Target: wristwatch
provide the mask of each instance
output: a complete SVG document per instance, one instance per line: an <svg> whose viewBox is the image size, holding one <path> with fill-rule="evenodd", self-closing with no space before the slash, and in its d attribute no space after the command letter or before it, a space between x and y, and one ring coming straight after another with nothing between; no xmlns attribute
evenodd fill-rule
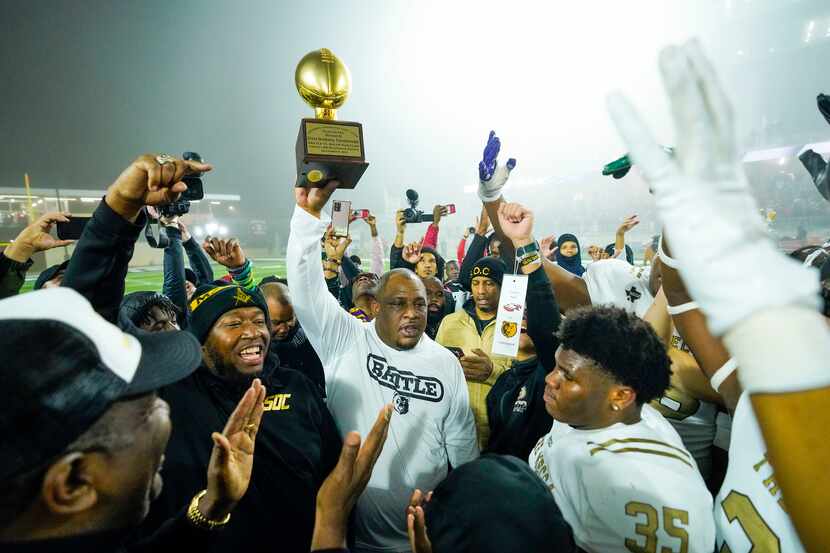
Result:
<svg viewBox="0 0 830 553"><path fill-rule="evenodd" d="M541 250L538 242L534 241L534 242L525 246L516 248L515 257L520 259L529 255L533 253L537 253Z"/></svg>

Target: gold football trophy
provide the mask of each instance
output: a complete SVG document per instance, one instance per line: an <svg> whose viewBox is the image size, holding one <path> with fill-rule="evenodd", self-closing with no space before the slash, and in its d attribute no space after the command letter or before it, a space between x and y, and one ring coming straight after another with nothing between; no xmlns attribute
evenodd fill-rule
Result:
<svg viewBox="0 0 830 553"><path fill-rule="evenodd" d="M325 48L307 53L298 63L295 73L295 85L302 99L315 110L315 118L302 118L296 145L297 175L296 187L321 187L334 178L340 182L339 188L354 188L368 166L365 160L362 125L356 122L336 121L336 109L342 106L348 97L351 86L351 75L346 65L329 50Z"/></svg>

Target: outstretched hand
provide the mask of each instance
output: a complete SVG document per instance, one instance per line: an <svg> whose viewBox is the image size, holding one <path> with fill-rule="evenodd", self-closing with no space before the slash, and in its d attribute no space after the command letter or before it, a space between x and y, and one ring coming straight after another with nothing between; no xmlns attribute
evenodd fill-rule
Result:
<svg viewBox="0 0 830 553"><path fill-rule="evenodd" d="M362 447L360 435L355 432L348 433L345 438L338 463L323 483L317 494L315 523L311 550L346 547L346 528L349 514L368 483L374 466L382 451L387 436L392 413L392 404L387 404L381 410Z"/></svg>
<svg viewBox="0 0 830 553"><path fill-rule="evenodd" d="M557 243L557 239L555 235L551 235L544 238L540 241L540 248L542 256L550 260L555 260L555 254L558 248Z"/></svg>
<svg viewBox="0 0 830 553"><path fill-rule="evenodd" d="M229 269L236 269L243 266L247 260L237 238L224 239L210 236L205 239L203 245L203 249L213 260Z"/></svg>
<svg viewBox="0 0 830 553"><path fill-rule="evenodd" d="M711 331L718 336L755 312L777 306L798 304L814 308L817 303L818 279L798 264L784 258L770 241L742 168L735 138L735 126L732 108L713 68L696 40L683 46L665 48L660 55L660 67L673 117L678 144L673 158L656 142L647 126L626 99L618 94L608 97L608 108L619 132L654 193L656 206L689 292L705 313ZM765 270L745 273L734 268L760 266ZM699 244L712 242L714 246L701 249ZM748 278L754 285L745 286Z"/></svg>
<svg viewBox="0 0 830 553"><path fill-rule="evenodd" d="M624 234L631 230L641 222L636 214L625 218L620 226L617 230L617 234Z"/></svg>
<svg viewBox="0 0 830 553"><path fill-rule="evenodd" d="M253 383L240 400L221 433L215 432L211 436L214 443L207 472L207 492L200 501L199 510L210 520L220 520L230 513L246 492L250 481L254 459L254 445L264 409L265 388L259 379L254 379Z"/></svg>
<svg viewBox="0 0 830 553"><path fill-rule="evenodd" d="M15 239L3 252L6 258L22 263L26 262L34 253L72 244L74 240L60 240L53 237L50 233L53 225L58 222L69 222L70 213L50 212L41 216L21 231Z"/></svg>
<svg viewBox="0 0 830 553"><path fill-rule="evenodd" d="M322 187L295 187L295 197L297 206L303 209L313 216L319 219L322 210L340 183L336 180L332 180Z"/></svg>
<svg viewBox="0 0 830 553"><path fill-rule="evenodd" d="M402 253L402 258L407 262L414 265L417 264L420 259L422 246L422 243L418 242L414 242L405 246Z"/></svg>

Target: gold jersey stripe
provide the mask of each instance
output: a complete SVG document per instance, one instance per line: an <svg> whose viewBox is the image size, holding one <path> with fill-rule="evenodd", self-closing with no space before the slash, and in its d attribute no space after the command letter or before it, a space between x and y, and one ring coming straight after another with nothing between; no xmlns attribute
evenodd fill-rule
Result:
<svg viewBox="0 0 830 553"><path fill-rule="evenodd" d="M588 445L593 445L598 446L598 448L604 449L611 445L621 443L642 443L654 445L659 445L671 449L680 453L691 459L691 455L686 451L661 441L643 438L615 438L599 444L595 442L587 442Z"/></svg>
<svg viewBox="0 0 830 553"><path fill-rule="evenodd" d="M616 454L633 452L632 453L654 454L655 455L677 459L691 468L694 468L690 462L679 456L669 452L640 448L623 448L614 450L606 448L600 445L589 452L592 456L596 453L604 451Z"/></svg>

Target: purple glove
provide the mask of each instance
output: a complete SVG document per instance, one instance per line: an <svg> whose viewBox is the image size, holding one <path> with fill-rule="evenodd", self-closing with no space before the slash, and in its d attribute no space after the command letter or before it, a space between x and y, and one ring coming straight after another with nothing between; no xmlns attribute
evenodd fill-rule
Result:
<svg viewBox="0 0 830 553"><path fill-rule="evenodd" d="M483 152L483 156L482 160L479 164L479 172L480 182L479 195L483 202L496 201L501 194L501 190L506 182L510 172L516 165L516 160L513 158L509 158L505 166L500 168L498 165L497 158L500 151L500 139L495 135L495 131L490 131L487 144ZM496 174L497 178L493 179Z"/></svg>

